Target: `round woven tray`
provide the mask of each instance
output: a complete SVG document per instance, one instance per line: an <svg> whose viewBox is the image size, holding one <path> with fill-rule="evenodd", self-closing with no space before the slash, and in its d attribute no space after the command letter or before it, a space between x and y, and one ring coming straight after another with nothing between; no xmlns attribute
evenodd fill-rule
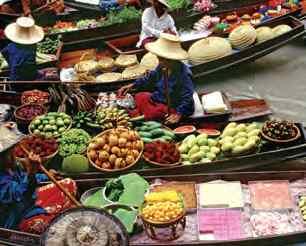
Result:
<svg viewBox="0 0 306 246"><path fill-rule="evenodd" d="M266 140L273 143L278 144L287 144L293 142L297 140L301 137L301 133L299 128L295 125L293 125L293 129L294 128L296 132L296 136L290 139L284 140L280 140L274 139L268 136L261 130L261 136ZM263 129L265 126L265 125L261 128Z"/></svg>

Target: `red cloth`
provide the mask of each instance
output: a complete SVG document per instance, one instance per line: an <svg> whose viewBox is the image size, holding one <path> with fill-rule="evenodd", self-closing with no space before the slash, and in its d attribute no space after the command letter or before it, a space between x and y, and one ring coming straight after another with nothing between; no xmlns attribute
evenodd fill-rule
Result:
<svg viewBox="0 0 306 246"><path fill-rule="evenodd" d="M22 231L30 233L39 234L43 233L53 218L58 214L74 206L70 200L66 197L64 193L59 190L56 185L50 184L45 186L38 188L37 192L37 196L36 205L45 209L48 214L39 215L31 217L32 218L25 219L20 223L19 228ZM59 182L64 186L65 189L75 196L76 194L77 188L76 184L73 180L69 179L64 179Z"/></svg>
<svg viewBox="0 0 306 246"><path fill-rule="evenodd" d="M130 112L130 115L133 117L144 115L145 120L160 120L165 118L165 117L168 113L168 108L165 104L153 102L151 98L151 93L147 92L140 92L135 95L135 99L136 109ZM170 113L174 114L177 111L174 109L170 109Z"/></svg>

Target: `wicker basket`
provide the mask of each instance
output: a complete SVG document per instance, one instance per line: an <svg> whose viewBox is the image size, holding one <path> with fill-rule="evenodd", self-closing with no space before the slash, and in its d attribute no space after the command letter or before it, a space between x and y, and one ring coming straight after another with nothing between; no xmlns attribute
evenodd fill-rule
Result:
<svg viewBox="0 0 306 246"><path fill-rule="evenodd" d="M125 168L115 169L106 169L99 166L95 164L95 162L91 160L91 159L89 156L89 148L87 148L87 156L89 161L92 166L99 170L103 172L114 172L123 171L132 168L140 159L142 155L144 149L144 145L143 142L136 131L134 131L137 135L142 144L142 148L140 152L139 150L139 156L135 159L134 163L133 163L129 165L124 167ZM100 137L107 134L113 130L114 129L109 129L99 134L90 141L92 142L99 137ZM116 128L119 129L123 132L123 131L127 131L127 129L123 128Z"/></svg>
<svg viewBox="0 0 306 246"><path fill-rule="evenodd" d="M268 141L278 145L281 144L288 144L294 142L300 138L301 137L301 133L299 128L294 124L293 127L294 128L296 132L296 136L290 139L284 140L282 140L274 139L268 136L261 130L261 135L263 138L264 139ZM261 128L263 129L265 126L265 125Z"/></svg>
<svg viewBox="0 0 306 246"><path fill-rule="evenodd" d="M161 167L170 167L177 166L181 164L182 164L182 161L180 157L179 161L171 164L166 164L160 163L153 161L149 160L146 156L145 158L145 155L143 155L143 159L150 164L154 166Z"/></svg>

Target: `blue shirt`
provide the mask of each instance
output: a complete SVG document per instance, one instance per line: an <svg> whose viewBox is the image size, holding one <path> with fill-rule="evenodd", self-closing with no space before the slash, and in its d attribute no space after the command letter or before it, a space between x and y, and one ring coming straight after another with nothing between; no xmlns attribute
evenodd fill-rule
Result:
<svg viewBox="0 0 306 246"><path fill-rule="evenodd" d="M194 110L194 103L193 96L194 88L192 78L191 79L192 74L190 69L184 64L180 63L178 71L171 74L171 75L168 79L168 91L170 99L170 106L176 110L180 114L184 116L188 116L193 114ZM136 80L133 84L138 87L154 86L153 92L151 98L154 102L162 103L166 103L165 83L162 75L162 71L160 65L156 69L143 78Z"/></svg>
<svg viewBox="0 0 306 246"><path fill-rule="evenodd" d="M100 0L99 6L102 11L103 14L106 14L112 10L118 10L122 8L117 2L116 0Z"/></svg>
<svg viewBox="0 0 306 246"><path fill-rule="evenodd" d="M35 80L37 76L36 57L36 45L20 45L13 43L8 44L1 52L4 57L9 65L10 73L10 80L15 81L19 81L21 80L26 81L30 81Z"/></svg>
<svg viewBox="0 0 306 246"><path fill-rule="evenodd" d="M48 180L47 176L43 174L37 174L31 178L24 172L18 167L11 176L8 172L0 172L0 226L9 229L16 229L19 224L23 218L29 218L33 216L46 213L46 211L42 208L35 206L35 198L36 200L35 189L37 188L37 184Z"/></svg>

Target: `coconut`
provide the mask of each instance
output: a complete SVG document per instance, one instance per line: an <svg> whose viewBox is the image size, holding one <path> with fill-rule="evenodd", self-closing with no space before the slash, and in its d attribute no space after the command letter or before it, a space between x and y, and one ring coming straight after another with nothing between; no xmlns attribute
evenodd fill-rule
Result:
<svg viewBox="0 0 306 246"><path fill-rule="evenodd" d="M89 168L88 160L85 156L78 154L74 154L65 158L64 159L62 165L62 169L64 172L71 173L78 173L87 172Z"/></svg>

